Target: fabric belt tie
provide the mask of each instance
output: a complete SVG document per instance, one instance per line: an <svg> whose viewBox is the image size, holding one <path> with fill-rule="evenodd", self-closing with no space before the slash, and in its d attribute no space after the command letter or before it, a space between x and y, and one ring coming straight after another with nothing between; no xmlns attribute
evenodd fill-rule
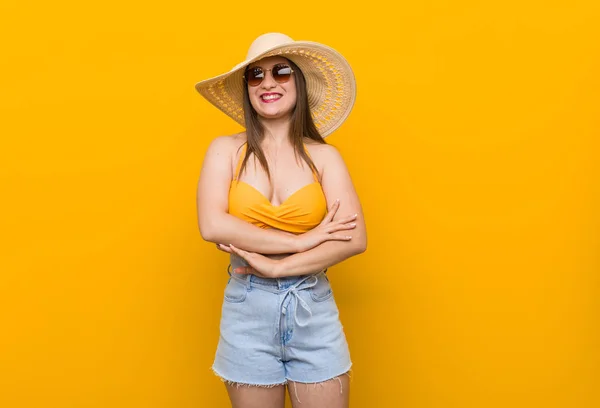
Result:
<svg viewBox="0 0 600 408"><path fill-rule="evenodd" d="M315 286L318 281L317 275L310 275L289 288L286 292L282 300L275 328L275 336L277 336L281 322L281 316L287 314L289 305L292 300L294 303L294 322L300 327L305 327L312 316L312 312L308 304L300 297L299 292L301 290L305 290ZM298 317L298 304L308 313L308 318L302 322Z"/></svg>

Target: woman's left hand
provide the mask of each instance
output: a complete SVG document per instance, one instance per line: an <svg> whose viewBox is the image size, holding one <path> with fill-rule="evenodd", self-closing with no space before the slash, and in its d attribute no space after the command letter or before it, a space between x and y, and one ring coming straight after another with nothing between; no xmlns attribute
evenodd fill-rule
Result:
<svg viewBox="0 0 600 408"><path fill-rule="evenodd" d="M242 258L248 263L249 267L238 267L233 270L234 273L247 274L253 274L268 278L274 278L278 277L278 269L279 261L267 257L258 253L250 252L237 248L230 244L230 247L233 252Z"/></svg>

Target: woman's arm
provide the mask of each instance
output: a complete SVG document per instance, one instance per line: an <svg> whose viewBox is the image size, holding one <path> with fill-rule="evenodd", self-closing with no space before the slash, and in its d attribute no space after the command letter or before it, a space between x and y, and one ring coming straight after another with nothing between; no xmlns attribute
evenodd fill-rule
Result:
<svg viewBox="0 0 600 408"><path fill-rule="evenodd" d="M325 241L334 239L343 240L346 235L338 231L349 229L345 224L349 220L343 219L322 225L311 234L304 234L300 236L277 230L259 228L228 213L228 198L229 188L232 180L231 159L233 153L241 143L233 137L221 136L212 141L206 153L198 185L197 197L198 222L201 235L204 240L215 243L231 244L245 250L264 254L284 254L302 252L310 249Z"/></svg>
<svg viewBox="0 0 600 408"><path fill-rule="evenodd" d="M221 136L212 141L206 152L197 188L197 200L198 222L201 235L204 240L216 243L232 244L251 251L266 254L295 253L297 249L295 236L274 230L262 229L229 214L228 209L228 198L229 188L232 180L231 159L232 152L240 143L230 136Z"/></svg>
<svg viewBox="0 0 600 408"><path fill-rule="evenodd" d="M355 222L356 226L351 232L352 239L348 241L331 241L325 242L307 251L291 255L279 261L275 273L279 276L290 276L311 273L334 265L365 251L367 247L367 240L366 227L361 205L347 168L342 157L336 148L330 145L321 145L318 149L323 158L324 166L322 180L322 187L328 202L333 202L336 198L340 198L340 206L334 220L354 214L358 215Z"/></svg>
<svg viewBox="0 0 600 408"><path fill-rule="evenodd" d="M332 266L365 251L367 246L366 228L360 203L346 166L340 154L333 146L323 145L318 148L318 154L322 155L322 162L327 164L323 167L322 186L328 202L333 202L338 196L340 200L340 207L333 219L345 218L349 215L358 214L355 221L356 227L351 231L352 239L348 241L328 241L302 253L297 253L279 260L271 260L257 254L247 252L234 247L233 251L245 259L252 266L238 268L233 272L240 273L258 273L270 277L292 276L310 273Z"/></svg>

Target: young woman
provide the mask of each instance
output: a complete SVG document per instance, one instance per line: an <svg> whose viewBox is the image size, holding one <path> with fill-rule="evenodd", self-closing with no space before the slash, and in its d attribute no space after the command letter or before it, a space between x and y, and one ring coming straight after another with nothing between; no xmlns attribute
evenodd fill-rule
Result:
<svg viewBox="0 0 600 408"><path fill-rule="evenodd" d="M366 231L361 206L346 166L338 151L322 139L341 125L351 111L355 96L354 76L346 60L336 51L322 44L296 41L280 33L268 33L254 40L244 61L225 74L197 83L196 88L207 100L246 128L243 133L215 138L206 152L198 186L198 221L202 237L230 255L229 280L224 292L219 341L212 370L224 380L233 408L284 408L286 385L295 408L348 407L350 355L326 269L366 250Z"/></svg>

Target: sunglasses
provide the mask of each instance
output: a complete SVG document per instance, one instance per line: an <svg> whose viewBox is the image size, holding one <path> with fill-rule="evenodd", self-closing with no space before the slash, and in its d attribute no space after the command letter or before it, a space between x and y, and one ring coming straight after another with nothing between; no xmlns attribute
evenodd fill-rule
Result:
<svg viewBox="0 0 600 408"><path fill-rule="evenodd" d="M288 82L290 78L292 73L294 72L290 66L282 63L274 65L271 69L264 69L259 66L253 67L246 70L243 76L245 80L250 86L255 87L261 84L264 79L266 75L266 71L271 71L272 76L275 81L280 84Z"/></svg>

